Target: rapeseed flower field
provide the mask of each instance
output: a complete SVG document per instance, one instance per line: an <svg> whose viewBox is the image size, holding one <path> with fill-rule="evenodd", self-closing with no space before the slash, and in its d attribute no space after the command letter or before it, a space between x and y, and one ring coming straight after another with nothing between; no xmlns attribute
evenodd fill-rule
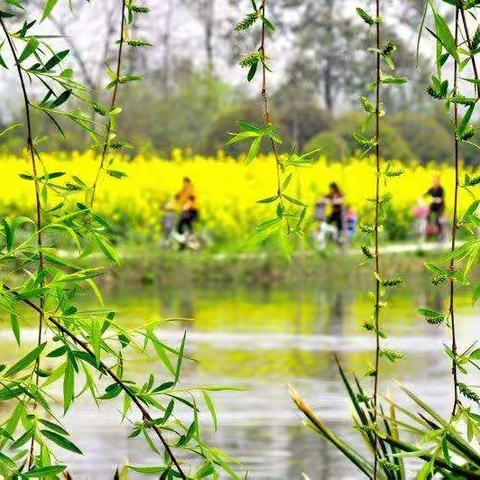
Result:
<svg viewBox="0 0 480 480"><path fill-rule="evenodd" d="M185 175L192 179L201 213L201 228L211 234L218 244L239 245L258 222L272 217L271 206L256 204L257 200L275 193L277 180L274 159L270 156L260 156L250 166L221 152L214 157L197 156L188 151L173 150L171 159L136 157L132 159L116 157L111 168L127 173L125 178L119 179L103 175L97 197L97 209L110 220L120 234L137 238L155 239L161 236L161 220L165 212L165 206L181 188L182 179ZM360 221L369 222L370 199L373 195L372 162L369 158L352 158L341 163L328 161L322 157L311 166L299 169L289 187L291 194L311 206L326 193L330 182L337 182L345 195L346 203L357 211ZM403 168L406 172L400 177L389 180L386 188L392 195L392 208L389 217L390 228L409 232L412 220L412 211L417 201L430 187L433 176L440 175L447 199L451 198L453 187L453 170L451 166L434 164L423 165L394 163L394 169ZM7 216L30 213L33 208L33 183L20 178L20 174L31 172L27 157L23 158L0 154L0 215ZM98 162L95 152L77 153L60 152L42 154L43 166L49 173L60 171L80 177L87 185L93 182ZM471 200L466 192L461 195L461 207L465 208ZM447 213L452 205L447 204Z"/></svg>

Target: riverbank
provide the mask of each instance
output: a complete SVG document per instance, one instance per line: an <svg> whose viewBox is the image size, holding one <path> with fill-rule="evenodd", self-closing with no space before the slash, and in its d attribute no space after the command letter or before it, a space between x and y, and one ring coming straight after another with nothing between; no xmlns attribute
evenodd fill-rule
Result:
<svg viewBox="0 0 480 480"><path fill-rule="evenodd" d="M202 252L174 252L164 251L151 247L144 246L127 248L122 254L122 265L108 270L106 281L113 282L144 284L154 283L163 286L210 285L222 287L234 284L243 285L269 285L300 286L308 282L328 283L334 277L336 284L351 285L368 284L372 277L371 270L364 265L364 258L355 250L333 250L324 254L312 252L297 252L289 261L282 255L270 252L254 253L237 253L225 254ZM383 254L383 270L387 276L402 276L423 283L428 276L424 265L425 261L435 259L448 245L428 244L421 248L412 244L385 246Z"/></svg>

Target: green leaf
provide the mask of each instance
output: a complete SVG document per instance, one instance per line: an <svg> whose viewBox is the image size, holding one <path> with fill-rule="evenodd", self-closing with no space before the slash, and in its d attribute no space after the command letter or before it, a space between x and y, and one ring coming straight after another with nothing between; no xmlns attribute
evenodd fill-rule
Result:
<svg viewBox="0 0 480 480"><path fill-rule="evenodd" d="M266 204L271 203L278 199L278 195L275 196L267 197L257 201L257 203L262 204Z"/></svg>
<svg viewBox="0 0 480 480"><path fill-rule="evenodd" d="M58 97L49 104L49 108L53 109L58 107L64 103L68 100L72 93L72 90L65 90L65 91L61 93Z"/></svg>
<svg viewBox="0 0 480 480"><path fill-rule="evenodd" d="M74 384L75 378L74 380L75 373L74 366L70 360L66 364L65 374L64 372L63 390L64 408L64 413L67 412L73 400L74 396Z"/></svg>
<svg viewBox="0 0 480 480"><path fill-rule="evenodd" d="M263 136L258 136L260 137L255 138L251 144L246 160L247 164L251 163L255 158L257 156L261 146L263 138Z"/></svg>
<svg viewBox="0 0 480 480"><path fill-rule="evenodd" d="M427 322L431 324L438 324L443 323L446 319L445 315L442 313L435 310L423 308L419 308L418 311L419 314L425 317Z"/></svg>
<svg viewBox="0 0 480 480"><path fill-rule="evenodd" d="M218 422L214 404L209 394L204 390L202 390L203 397L211 415L214 427L214 430L217 431L218 426Z"/></svg>
<svg viewBox="0 0 480 480"><path fill-rule="evenodd" d="M45 64L43 68L43 71L48 71L55 67L57 65L69 54L69 50L67 49L54 54Z"/></svg>
<svg viewBox="0 0 480 480"><path fill-rule="evenodd" d="M158 339L153 332L149 331L147 334L148 339L151 341L159 358L164 365L169 371L173 375L175 375L175 371L169 358L164 346Z"/></svg>
<svg viewBox="0 0 480 480"><path fill-rule="evenodd" d="M435 18L436 34L438 39L450 55L454 58L457 63L460 63L460 61L455 40L446 22L442 16L438 12L434 12Z"/></svg>
<svg viewBox="0 0 480 480"><path fill-rule="evenodd" d="M472 299L473 303L476 303L480 297L480 283L474 287Z"/></svg>
<svg viewBox="0 0 480 480"><path fill-rule="evenodd" d="M20 347L21 342L20 333L20 328L17 315L16 313L11 313L10 318L11 316L11 326L17 343Z"/></svg>
<svg viewBox="0 0 480 480"><path fill-rule="evenodd" d="M258 59L255 61L251 63L247 76L247 79L249 82L252 81L255 76L258 66Z"/></svg>
<svg viewBox="0 0 480 480"><path fill-rule="evenodd" d="M1 66L6 69L8 69L8 67L4 60L2 55L0 53L0 66ZM0 42L0 51L4 43L3 41L1 44Z"/></svg>
<svg viewBox="0 0 480 480"><path fill-rule="evenodd" d="M115 249L108 240L104 238L99 235L95 235L95 240L97 244L106 257L117 265L120 264L120 259Z"/></svg>
<svg viewBox="0 0 480 480"><path fill-rule="evenodd" d="M100 364L102 334L100 322L98 318L92 318L91 322L90 339L94 353L96 358L97 366Z"/></svg>
<svg viewBox="0 0 480 480"><path fill-rule="evenodd" d="M470 105L462 120L457 132L458 136L461 136L465 131L470 121L472 115L475 108L475 104L471 105Z"/></svg>
<svg viewBox="0 0 480 480"><path fill-rule="evenodd" d="M185 331L183 336L181 345L179 350L177 364L175 374L175 384L177 384L179 380L180 376L182 363L184 355L185 344L186 340L186 331Z"/></svg>
<svg viewBox="0 0 480 480"><path fill-rule="evenodd" d="M47 343L44 342L28 353L6 371L4 375L7 377L12 376L20 372L36 361L41 354L45 347Z"/></svg>
<svg viewBox="0 0 480 480"><path fill-rule="evenodd" d="M47 0L47 1L45 5L41 21L45 20L51 13L55 6L57 5L58 1L59 0Z"/></svg>
<svg viewBox="0 0 480 480"><path fill-rule="evenodd" d="M447 52L454 58L457 63L460 63L460 59L458 56L457 46L454 38L447 23L443 17L437 12L435 12L435 29L436 35L438 39L441 43Z"/></svg>
<svg viewBox="0 0 480 480"><path fill-rule="evenodd" d="M13 232L8 222L4 217L1 222L3 227L5 238L7 250L9 253L12 249L13 245Z"/></svg>
<svg viewBox="0 0 480 480"><path fill-rule="evenodd" d="M48 430L41 430L42 435L47 438L62 448L66 450L71 451L78 454L84 454L74 443L67 439L63 436L56 432Z"/></svg>
<svg viewBox="0 0 480 480"><path fill-rule="evenodd" d="M166 468L162 466L151 466L133 465L129 465L128 468L138 473L147 474L162 474L165 470Z"/></svg>
<svg viewBox="0 0 480 480"><path fill-rule="evenodd" d="M128 177L128 175L124 172L116 170L111 170L107 169L106 171L107 175L117 179L122 179Z"/></svg>
<svg viewBox="0 0 480 480"><path fill-rule="evenodd" d="M292 197L285 194L281 195L288 201L293 204L298 206L305 207L307 206L304 203L297 199Z"/></svg>
<svg viewBox="0 0 480 480"><path fill-rule="evenodd" d="M415 480L428 480L431 476L432 468L432 464L429 462L424 464L420 470L415 478L417 479Z"/></svg>
<svg viewBox="0 0 480 480"><path fill-rule="evenodd" d="M0 137L4 136L6 134L12 130L14 129L22 126L22 124L18 123L17 124L13 124L6 128L0 132Z"/></svg>
<svg viewBox="0 0 480 480"><path fill-rule="evenodd" d="M53 465L49 466L34 468L27 472L22 473L22 477L31 478L42 478L56 476L62 472L66 469L66 465Z"/></svg>
<svg viewBox="0 0 480 480"><path fill-rule="evenodd" d="M69 436L69 432L64 429L64 428L57 424L45 419L38 419L38 421L50 429L60 434L65 436Z"/></svg>
<svg viewBox="0 0 480 480"><path fill-rule="evenodd" d="M362 20L370 26L373 26L375 23L375 21L373 17L369 15L366 11L361 8L356 8L357 15L358 14L361 18Z"/></svg>
<svg viewBox="0 0 480 480"><path fill-rule="evenodd" d="M18 59L18 64L20 64L33 54L39 46L39 42L35 37L31 37L28 41L27 44Z"/></svg>

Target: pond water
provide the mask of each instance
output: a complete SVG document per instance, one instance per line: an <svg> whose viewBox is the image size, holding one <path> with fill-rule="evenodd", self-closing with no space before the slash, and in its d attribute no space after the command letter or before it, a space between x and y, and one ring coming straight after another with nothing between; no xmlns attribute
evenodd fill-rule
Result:
<svg viewBox="0 0 480 480"><path fill-rule="evenodd" d="M186 367L183 381L187 384L229 385L248 389L240 392L223 392L215 394L219 425L219 432L205 434L210 442L238 458L249 472L248 479L303 479L302 472L314 480L352 479L360 477L337 452L304 426L288 395L286 384L291 383L332 428L346 438L358 438L350 425L349 407L332 358L335 352L347 368L362 373L372 356L373 338L358 326L370 316L370 303L365 291L346 291L331 284L327 289L313 286L291 291L260 288L246 290L229 288L211 290L190 288L168 292L155 286L112 289L108 295L109 304L118 310L121 321L128 325L139 326L155 318L195 318L195 322L185 321L171 324L162 334L172 344L179 343L184 330L187 330L188 350L199 362ZM439 408L447 410L450 400L449 364L442 350L447 337L443 329L426 325L415 311L420 305L445 310L448 301L441 292L435 292L426 286L413 291L399 290L383 314L389 336L387 344L406 355L398 364L385 366L384 373L395 396L401 397L392 379L398 379L408 384ZM66 423L74 432L74 438L86 455L68 457L74 479L111 479L116 466L127 460L144 464L156 461L141 441L125 439L130 426L119 424L119 414L115 409L98 411L92 404L78 403L72 414L67 415ZM458 301L458 321L461 326L460 344L467 345L475 329L476 314L467 295L460 295ZM134 361L135 374L146 376L158 367L154 364L143 361ZM4 347L0 356L3 361L11 350ZM1 337L4 346L11 334L5 331ZM204 415L205 431L210 431L209 419Z"/></svg>

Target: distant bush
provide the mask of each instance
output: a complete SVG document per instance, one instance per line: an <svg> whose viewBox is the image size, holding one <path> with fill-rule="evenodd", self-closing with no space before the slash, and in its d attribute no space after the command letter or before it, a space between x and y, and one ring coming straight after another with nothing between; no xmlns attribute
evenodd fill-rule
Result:
<svg viewBox="0 0 480 480"><path fill-rule="evenodd" d="M330 160L338 160L345 156L349 156L360 150L360 146L352 136L352 132L358 132L367 137L373 136L373 125L370 125L366 132L361 132L363 118L358 114L354 112L345 115L336 119L332 129L328 132L329 134L322 137L318 135L311 139L307 144L308 148L314 146L317 148L321 147L319 140L325 139L327 143L326 147L326 151L336 156L329 157L327 153L326 155ZM416 158L408 144L394 126L385 121L382 126L382 133L383 139L381 153L383 158L390 160L397 160L408 161ZM345 143L345 149L341 141L341 140Z"/></svg>
<svg viewBox="0 0 480 480"><path fill-rule="evenodd" d="M442 162L451 157L453 148L451 136L446 128L432 115L415 112L403 112L391 116L390 119L391 124L398 132L408 144L416 158L423 163L427 163L431 161Z"/></svg>
<svg viewBox="0 0 480 480"><path fill-rule="evenodd" d="M304 150L306 152L321 149L320 153L330 160L340 160L350 155L350 147L338 131L329 131L321 132L316 135L305 145Z"/></svg>
<svg viewBox="0 0 480 480"><path fill-rule="evenodd" d="M298 101L293 100L289 101L284 100L281 102L274 97L273 105L278 110L278 115L275 121L279 123L283 126L285 133L285 139L290 144L295 144L301 150L303 150L307 142L314 136L319 133L331 129L332 125L332 118L327 112L310 101L302 100Z"/></svg>

